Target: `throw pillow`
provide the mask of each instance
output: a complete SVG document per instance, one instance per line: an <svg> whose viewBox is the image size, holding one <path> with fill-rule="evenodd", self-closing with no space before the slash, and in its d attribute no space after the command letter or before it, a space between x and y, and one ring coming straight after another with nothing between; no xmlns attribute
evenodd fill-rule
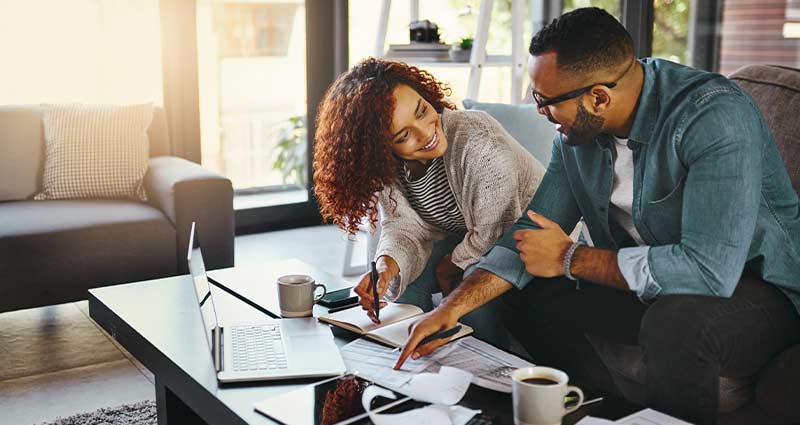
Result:
<svg viewBox="0 0 800 425"><path fill-rule="evenodd" d="M43 122L45 137L45 161L42 192L36 195L34 199L102 198L132 198L146 201L146 195L143 183L149 157L147 130L152 120L153 104L123 106L64 104L60 105L43 105Z"/></svg>
<svg viewBox="0 0 800 425"><path fill-rule="evenodd" d="M466 109L471 109L485 111L499 122L509 134L513 137L547 168L552 152L552 143L556 133L554 125L538 112L536 106L532 104L515 105L495 103L486 103L466 99L462 102Z"/></svg>

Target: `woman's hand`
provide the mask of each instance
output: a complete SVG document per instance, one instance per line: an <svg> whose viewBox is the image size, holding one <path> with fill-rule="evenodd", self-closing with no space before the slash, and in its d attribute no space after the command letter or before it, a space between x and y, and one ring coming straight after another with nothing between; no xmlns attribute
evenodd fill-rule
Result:
<svg viewBox="0 0 800 425"><path fill-rule="evenodd" d="M379 299L383 298L388 288L389 284L399 273L399 267L393 258L384 255L378 258L376 262L376 269L378 273L378 279L377 286ZM359 303L374 323L379 324L380 322L374 313L374 301L370 276L369 272L362 277L362 278L353 291L359 296ZM384 301L380 301L380 309L388 304Z"/></svg>
<svg viewBox="0 0 800 425"><path fill-rule="evenodd" d="M461 280L463 275L463 270L454 264L453 264L450 253L449 255L444 256L437 265L435 271L435 275L438 285L442 292L443 296L447 296L450 292L454 283Z"/></svg>

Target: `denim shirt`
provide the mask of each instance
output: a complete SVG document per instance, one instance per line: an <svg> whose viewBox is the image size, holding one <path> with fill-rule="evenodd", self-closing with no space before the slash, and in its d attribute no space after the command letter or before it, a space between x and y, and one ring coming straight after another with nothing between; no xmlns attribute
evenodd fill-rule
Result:
<svg viewBox="0 0 800 425"><path fill-rule="evenodd" d="M660 295L685 294L731 297L744 269L781 288L800 312L800 203L765 120L749 95L725 77L657 59L645 59L640 62L644 72L644 81L628 143L633 152L634 169L632 217L635 225L646 245L638 247L624 229L609 217L608 211L613 182L613 137L604 133L583 146L568 146L558 134L553 141L552 157L541 185L529 205L530 209L556 222L568 233L582 217L595 247L618 251L618 264L629 285L646 302ZM537 228L524 214L481 259L477 266L495 274L521 289L533 279L520 259L512 235L515 230Z"/></svg>

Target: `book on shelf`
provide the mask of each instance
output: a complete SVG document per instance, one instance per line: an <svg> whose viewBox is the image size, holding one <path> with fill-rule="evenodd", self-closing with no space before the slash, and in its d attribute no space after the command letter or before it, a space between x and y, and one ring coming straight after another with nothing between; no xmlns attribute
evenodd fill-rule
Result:
<svg viewBox="0 0 800 425"><path fill-rule="evenodd" d="M391 44L384 57L391 59L401 59L405 61L449 61L448 52L451 46L441 43L420 43L400 44Z"/></svg>
<svg viewBox="0 0 800 425"><path fill-rule="evenodd" d="M407 44L391 44L389 47L389 51L431 51L446 52L452 47L448 44L440 43L433 43L414 42Z"/></svg>
<svg viewBox="0 0 800 425"><path fill-rule="evenodd" d="M409 326L416 318L424 313L419 307L409 304L390 303L380 310L381 324L376 324L372 322L365 311L360 308L356 307L330 314L326 314L318 317L319 321L349 330L371 339L393 347L403 347L407 339ZM449 340L452 341L472 333L473 329L466 325L458 323L462 326L460 331Z"/></svg>

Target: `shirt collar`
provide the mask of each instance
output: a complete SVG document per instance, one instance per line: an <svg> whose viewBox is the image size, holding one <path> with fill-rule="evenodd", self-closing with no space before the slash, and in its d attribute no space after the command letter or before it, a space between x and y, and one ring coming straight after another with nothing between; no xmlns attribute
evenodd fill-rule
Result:
<svg viewBox="0 0 800 425"><path fill-rule="evenodd" d="M654 67L654 61L651 57L638 60L643 69L643 84L629 137L630 140L645 144L649 143L652 140L659 111L659 94L656 85L656 73Z"/></svg>

